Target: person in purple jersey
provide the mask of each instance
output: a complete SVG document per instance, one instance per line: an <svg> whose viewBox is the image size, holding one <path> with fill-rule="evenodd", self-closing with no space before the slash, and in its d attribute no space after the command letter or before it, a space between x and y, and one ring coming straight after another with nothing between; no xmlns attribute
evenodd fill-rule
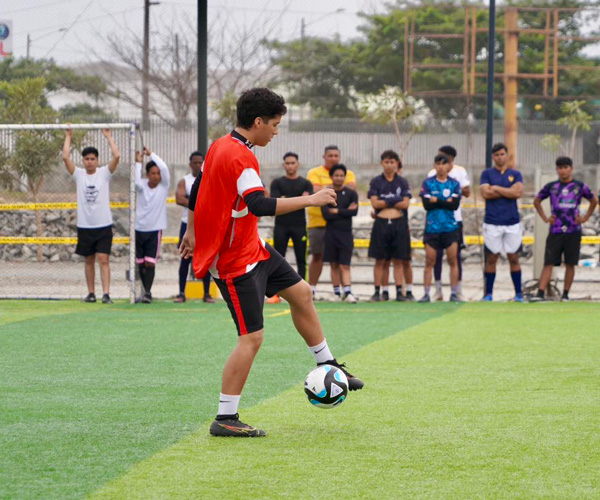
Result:
<svg viewBox="0 0 600 500"><path fill-rule="evenodd" d="M569 292L574 279L575 269L579 259L582 232L581 225L587 221L593 213L598 201L596 196L586 184L573 178L573 163L570 157L559 157L556 161L558 180L546 184L540 191L534 201L534 206L543 220L551 225L546 242L544 266L540 279L538 293L530 301L540 301L545 300L545 291L551 278L553 266L560 266L563 259L566 267L564 280L563 301L569 301ZM590 204L585 216L580 216L579 209L583 197L589 200ZM548 218L540 202L550 197L551 214Z"/></svg>

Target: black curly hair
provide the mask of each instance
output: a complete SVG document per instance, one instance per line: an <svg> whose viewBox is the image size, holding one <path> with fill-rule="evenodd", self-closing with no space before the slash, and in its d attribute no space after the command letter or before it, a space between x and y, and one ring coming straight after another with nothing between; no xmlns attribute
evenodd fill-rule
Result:
<svg viewBox="0 0 600 500"><path fill-rule="evenodd" d="M271 119L285 114L287 110L283 97L267 88L253 88L243 92L237 102L237 126L246 129L250 129L256 118L260 117L267 122Z"/></svg>

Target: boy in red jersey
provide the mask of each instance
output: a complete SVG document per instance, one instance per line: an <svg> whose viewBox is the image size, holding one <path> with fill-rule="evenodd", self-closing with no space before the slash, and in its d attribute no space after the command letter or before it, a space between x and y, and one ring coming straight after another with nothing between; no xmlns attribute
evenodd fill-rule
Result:
<svg viewBox="0 0 600 500"><path fill-rule="evenodd" d="M188 227L179 249L184 259L192 256L195 274L200 277L209 269L229 308L238 331L238 342L224 367L218 414L210 429L212 436L260 437L266 435L264 431L240 422L237 411L241 394L255 357L263 341L263 308L265 295L270 297L277 293L289 303L294 325L307 344L318 365L327 364L339 367L348 375L350 391L363 388L363 382L349 374L333 357L325 339L312 300L311 288L278 252L260 238L258 232L258 217L280 215L313 206L335 204L335 191L326 188L312 195L289 198L265 198L258 162L251 149L255 145L265 147L277 133L279 124L287 109L282 97L265 88L255 88L242 93L237 103L237 125L234 131L214 142L207 153L202 172L197 178L190 194Z"/></svg>

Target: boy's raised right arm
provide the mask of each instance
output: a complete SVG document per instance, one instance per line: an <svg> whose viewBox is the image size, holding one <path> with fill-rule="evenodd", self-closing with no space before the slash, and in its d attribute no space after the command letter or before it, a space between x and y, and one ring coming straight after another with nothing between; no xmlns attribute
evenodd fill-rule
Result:
<svg viewBox="0 0 600 500"><path fill-rule="evenodd" d="M65 140L63 147L63 159L66 168L70 175L73 175L75 171L75 165L71 159L70 154L71 149L72 133L72 129L66 129Z"/></svg>

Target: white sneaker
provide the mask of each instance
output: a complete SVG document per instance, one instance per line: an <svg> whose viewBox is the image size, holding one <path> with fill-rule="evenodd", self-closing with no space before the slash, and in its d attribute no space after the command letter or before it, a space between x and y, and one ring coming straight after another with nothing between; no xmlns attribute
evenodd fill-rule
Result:
<svg viewBox="0 0 600 500"><path fill-rule="evenodd" d="M331 301L329 302L341 302L342 300L341 296L339 295L334 294L329 300Z"/></svg>
<svg viewBox="0 0 600 500"><path fill-rule="evenodd" d="M351 293L350 293L345 296L344 301L347 303L353 303L353 304L358 302L358 298L357 298Z"/></svg>
<svg viewBox="0 0 600 500"><path fill-rule="evenodd" d="M433 301L442 301L444 300L443 293L442 291L436 291L433 297Z"/></svg>
<svg viewBox="0 0 600 500"><path fill-rule="evenodd" d="M321 301L325 300L322 296L317 293L313 293L313 301L318 302L316 301Z"/></svg>

